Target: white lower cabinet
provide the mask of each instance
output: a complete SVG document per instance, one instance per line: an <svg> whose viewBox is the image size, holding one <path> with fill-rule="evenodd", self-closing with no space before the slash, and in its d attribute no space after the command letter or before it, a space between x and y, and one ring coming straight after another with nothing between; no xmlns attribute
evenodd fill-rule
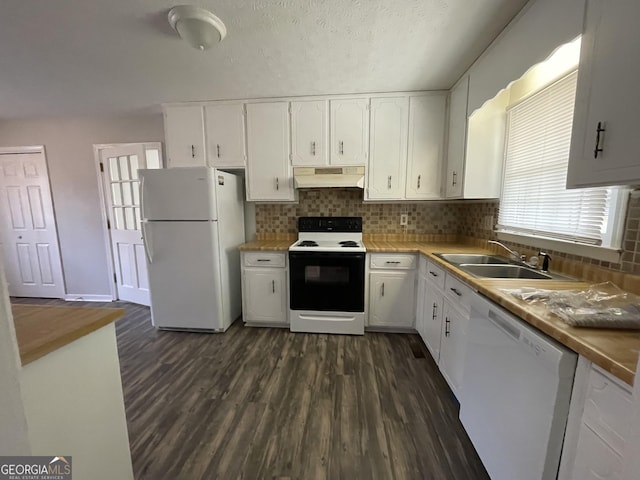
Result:
<svg viewBox="0 0 640 480"><path fill-rule="evenodd" d="M243 257L242 280L243 310L243 321L248 324L260 324L275 325L288 323L286 254L276 254L272 253L264 254L257 252L244 252Z"/></svg>
<svg viewBox="0 0 640 480"><path fill-rule="evenodd" d="M577 480L616 480L621 478L622 464L622 457L618 454L601 438L589 427L583 423L580 428L576 459L576 461L573 472L573 478Z"/></svg>
<svg viewBox="0 0 640 480"><path fill-rule="evenodd" d="M444 377L455 395L457 396L459 391L462 379L464 363L464 355L466 348L467 329L469 320L469 312L457 309L449 299L445 299L444 304L442 332L441 335L441 347L439 361L439 367Z"/></svg>
<svg viewBox="0 0 640 480"><path fill-rule="evenodd" d="M427 279L426 284L424 307L423 312L423 333L422 338L433 357L437 363L440 358L442 328L443 322L443 315L444 297L442 291L438 289L436 285Z"/></svg>
<svg viewBox="0 0 640 480"><path fill-rule="evenodd" d="M630 387L613 377L608 373L592 365L587 379L576 375L576 383L572 394L582 400L576 403L572 402L571 409L583 409L579 419L578 433L575 445L575 459L568 475L562 474L559 478L581 480L606 480L622 478L623 455L626 442L631 433L629 419L632 415L633 408L632 404L633 400ZM566 451L573 451L572 445L565 445ZM567 428L568 433L571 426L571 422ZM573 416L570 411L569 418ZM567 438L573 437L567 434Z"/></svg>
<svg viewBox="0 0 640 480"><path fill-rule="evenodd" d="M380 327L389 327L410 328L415 326L415 292L416 288L415 255L401 255L371 254L370 259L371 270L369 276L369 326Z"/></svg>

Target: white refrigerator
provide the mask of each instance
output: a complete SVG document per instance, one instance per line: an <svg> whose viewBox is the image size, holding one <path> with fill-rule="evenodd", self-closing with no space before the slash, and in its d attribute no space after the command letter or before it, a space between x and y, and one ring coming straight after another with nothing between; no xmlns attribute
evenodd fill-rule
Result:
<svg viewBox="0 0 640 480"><path fill-rule="evenodd" d="M155 327L163 329L224 332L241 313L240 255L236 247L245 242L243 190L241 177L207 167L184 167L168 169L143 169L139 171L141 196L142 232L147 258L152 322Z"/></svg>

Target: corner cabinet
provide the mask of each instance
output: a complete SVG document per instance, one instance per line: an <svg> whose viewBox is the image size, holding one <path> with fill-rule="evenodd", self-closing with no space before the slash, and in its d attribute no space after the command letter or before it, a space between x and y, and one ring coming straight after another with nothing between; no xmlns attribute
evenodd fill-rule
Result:
<svg viewBox="0 0 640 480"><path fill-rule="evenodd" d="M369 98L354 98L352 99L340 99L330 100L331 134L330 163L337 166L346 165L366 165L368 157L369 123Z"/></svg>
<svg viewBox="0 0 640 480"><path fill-rule="evenodd" d="M289 115L289 102L265 102L267 103L246 104L248 157L247 162L247 201L291 201L295 200L290 160Z"/></svg>
<svg viewBox="0 0 640 480"><path fill-rule="evenodd" d="M442 197L441 190L442 167L444 160L444 139L446 112L446 96L442 94L414 96L409 97L409 120L407 169L405 187L405 199L419 200L438 199Z"/></svg>
<svg viewBox="0 0 640 480"><path fill-rule="evenodd" d="M467 115L469 88L469 77L465 76L450 92L449 105L449 119L448 142L447 165L446 172L444 178L444 189L446 198L459 198L463 196L462 182L463 180L465 152L467 133Z"/></svg>
<svg viewBox="0 0 640 480"><path fill-rule="evenodd" d="M637 84L640 76L640 31L637 24L640 17L640 2L630 0L622 1L588 0L582 42L567 182L568 187L580 187L622 184L636 184L640 182L640 157L637 152L637 119L640 114L640 95Z"/></svg>
<svg viewBox="0 0 640 480"><path fill-rule="evenodd" d="M400 200L424 200L441 198L441 186L446 108L446 95L441 93L432 94L371 98L371 109L370 155L365 200L379 200L383 201Z"/></svg>
<svg viewBox="0 0 640 480"><path fill-rule="evenodd" d="M260 252L242 252L242 287L243 321L249 325L288 325L286 253Z"/></svg>
<svg viewBox="0 0 640 480"><path fill-rule="evenodd" d="M198 105L191 106L168 106L164 108L164 121L167 158L167 167L204 166L207 161L205 146L205 139L203 106Z"/></svg>
<svg viewBox="0 0 640 480"><path fill-rule="evenodd" d="M220 104L218 105L208 105L204 107L206 126L206 132L208 159L209 166L220 168L244 168L246 161L245 138L245 120L243 104Z"/></svg>
<svg viewBox="0 0 640 480"><path fill-rule="evenodd" d="M404 190L407 155L407 138L409 107L409 97L384 97L371 99L371 112L370 155L368 173L367 195L368 199L379 199L388 200L402 198L404 194Z"/></svg>
<svg viewBox="0 0 640 480"><path fill-rule="evenodd" d="M404 330L415 327L415 301L416 279L415 271L416 255L404 255L370 254L369 295L369 327L377 327L396 328Z"/></svg>

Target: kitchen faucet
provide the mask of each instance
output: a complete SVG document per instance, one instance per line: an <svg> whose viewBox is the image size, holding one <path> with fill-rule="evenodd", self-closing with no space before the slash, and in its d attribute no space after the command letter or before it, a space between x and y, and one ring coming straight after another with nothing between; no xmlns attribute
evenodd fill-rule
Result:
<svg viewBox="0 0 640 480"><path fill-rule="evenodd" d="M495 244L501 247L507 251L510 255L513 260L522 261L522 259L518 253L518 252L512 250L502 243L498 241L490 240L486 242L490 244Z"/></svg>

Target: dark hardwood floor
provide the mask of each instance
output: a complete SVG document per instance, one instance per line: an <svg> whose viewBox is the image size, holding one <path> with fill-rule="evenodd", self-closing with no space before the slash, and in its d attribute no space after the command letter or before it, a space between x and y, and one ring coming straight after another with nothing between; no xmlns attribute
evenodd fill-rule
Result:
<svg viewBox="0 0 640 480"><path fill-rule="evenodd" d="M417 335L367 333L364 337L294 334L282 329L245 328L237 321L225 335L158 331L151 326L149 308L123 303L110 303L103 306L124 306L128 314L116 324L126 410L135 479L386 479L489 479L457 417L458 407L438 369ZM15 302L59 304L64 302L15 298ZM66 305L98 306L102 304L74 302Z"/></svg>

